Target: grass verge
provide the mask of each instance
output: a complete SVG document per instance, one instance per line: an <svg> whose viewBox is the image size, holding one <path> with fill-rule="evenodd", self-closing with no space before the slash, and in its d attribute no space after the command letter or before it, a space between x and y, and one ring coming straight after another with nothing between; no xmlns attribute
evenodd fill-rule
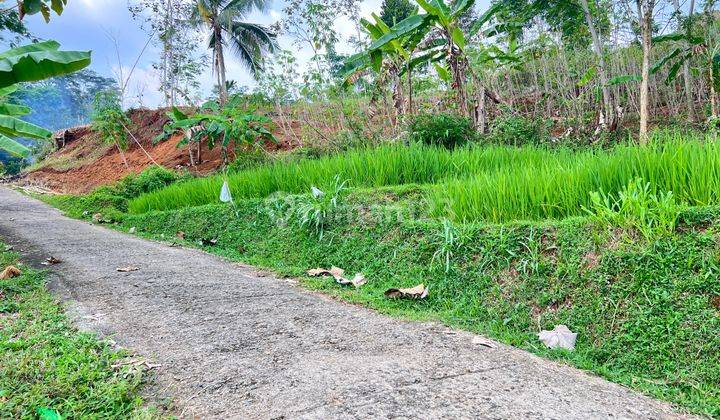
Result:
<svg viewBox="0 0 720 420"><path fill-rule="evenodd" d="M112 367L128 356L123 352L112 349L109 343L99 340L93 335L81 332L72 327L61 307L46 289L44 273L21 265L22 275L0 281L0 418L36 418L49 419L72 418L159 418L153 409L144 408L137 393L142 381L142 371L131 366ZM4 251L5 246L0 242L0 270L9 265L17 265L17 255Z"/></svg>

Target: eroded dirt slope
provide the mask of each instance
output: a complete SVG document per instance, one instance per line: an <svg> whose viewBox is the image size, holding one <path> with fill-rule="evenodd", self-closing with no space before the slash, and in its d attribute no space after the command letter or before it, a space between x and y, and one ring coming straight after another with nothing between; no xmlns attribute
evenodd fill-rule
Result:
<svg viewBox="0 0 720 420"><path fill-rule="evenodd" d="M222 159L219 147L210 151L205 145L201 153L203 161L191 167L187 146L178 148L178 144L182 139L182 134L173 135L169 140L153 145L152 140L161 132L164 125L169 121L164 109L154 110L130 110L129 115L132 122L130 129L137 142L128 135L129 149L123 152L128 166L123 163L123 156L114 145L105 143L101 137L88 126L75 127L65 131L63 140L57 140L58 149L28 173L24 179L24 183L61 193L78 194L87 193L99 186L114 182L131 173L138 173L155 162L170 169L186 169L202 175L213 171L221 166ZM269 145L269 149L287 149L292 148L291 142L286 140L285 130L275 126L275 134L279 141L278 145ZM294 123L291 129L300 130Z"/></svg>

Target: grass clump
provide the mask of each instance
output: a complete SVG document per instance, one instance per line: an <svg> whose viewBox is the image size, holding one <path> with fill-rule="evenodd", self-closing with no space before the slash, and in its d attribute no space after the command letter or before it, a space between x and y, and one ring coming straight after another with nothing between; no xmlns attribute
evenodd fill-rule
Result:
<svg viewBox="0 0 720 420"><path fill-rule="evenodd" d="M112 368L113 364L120 362L126 355L122 352L113 350L108 343L96 339L93 335L79 332L72 327L58 304L46 289L43 273L21 265L22 273L19 277L0 281L0 418L142 418L158 417L153 413L142 407L142 401L137 394L142 378L142 371L130 367ZM10 264L17 265L16 255L9 252L0 252L0 269Z"/></svg>
<svg viewBox="0 0 720 420"><path fill-rule="evenodd" d="M336 174L348 180L348 187L377 187L407 184L436 183L448 178L465 177L486 171L493 171L505 166L538 166L553 153L572 153L568 150L553 152L546 149L532 147L521 149L496 146L482 147L468 146L452 150L431 146L413 144L409 146L397 145L386 145L370 149L358 149L339 155L288 163L280 162L233 174L227 178L235 198L263 198L275 192L300 193L308 191L311 186L325 186L331 184ZM171 186L162 190L140 196L129 203L129 212L137 214L153 210L163 210L219 203L219 194L224 176L213 176Z"/></svg>
<svg viewBox="0 0 720 420"><path fill-rule="evenodd" d="M41 199L59 208L72 217L89 217L97 213L102 214L105 220L119 220L128 208L128 201L142 194L158 190L186 178L186 176L178 174L170 170L157 166L150 166L141 173L129 175L114 184L100 187L88 195L80 196L67 195L53 196L40 196Z"/></svg>

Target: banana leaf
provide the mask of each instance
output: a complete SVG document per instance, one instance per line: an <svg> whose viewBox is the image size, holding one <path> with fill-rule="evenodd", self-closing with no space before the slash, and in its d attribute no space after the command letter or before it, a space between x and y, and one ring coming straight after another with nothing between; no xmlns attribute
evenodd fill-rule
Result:
<svg viewBox="0 0 720 420"><path fill-rule="evenodd" d="M52 135L52 132L48 130L38 126L8 115L0 115L0 134L9 137L22 137L46 140L50 139Z"/></svg>
<svg viewBox="0 0 720 420"><path fill-rule="evenodd" d="M20 82L28 82L37 81L78 71L88 66L91 60L91 53L78 51L58 51L58 43L50 41L42 44L32 46L32 51L27 51L29 46L22 47L8 51L0 55L0 88L4 88Z"/></svg>
<svg viewBox="0 0 720 420"><path fill-rule="evenodd" d="M30 107L25 106L12 104L8 103L0 103L0 115L19 116L27 115L32 111Z"/></svg>
<svg viewBox="0 0 720 420"><path fill-rule="evenodd" d="M3 135L0 135L0 149L14 156L19 157L26 158L30 153L30 149L23 145Z"/></svg>

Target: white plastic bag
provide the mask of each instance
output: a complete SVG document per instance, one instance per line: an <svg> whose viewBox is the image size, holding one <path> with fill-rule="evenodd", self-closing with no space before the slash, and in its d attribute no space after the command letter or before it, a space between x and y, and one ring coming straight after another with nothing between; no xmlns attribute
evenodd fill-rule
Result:
<svg viewBox="0 0 720 420"><path fill-rule="evenodd" d="M231 202L233 201L229 187L228 182L226 181L225 180L221 189L220 198L221 201L225 203Z"/></svg>
<svg viewBox="0 0 720 420"><path fill-rule="evenodd" d="M577 335L577 333L573 333L567 326L561 324L556 326L552 331L545 330L541 331L538 335L539 338L547 347L552 349L561 348L569 350L573 350L575 346Z"/></svg>

